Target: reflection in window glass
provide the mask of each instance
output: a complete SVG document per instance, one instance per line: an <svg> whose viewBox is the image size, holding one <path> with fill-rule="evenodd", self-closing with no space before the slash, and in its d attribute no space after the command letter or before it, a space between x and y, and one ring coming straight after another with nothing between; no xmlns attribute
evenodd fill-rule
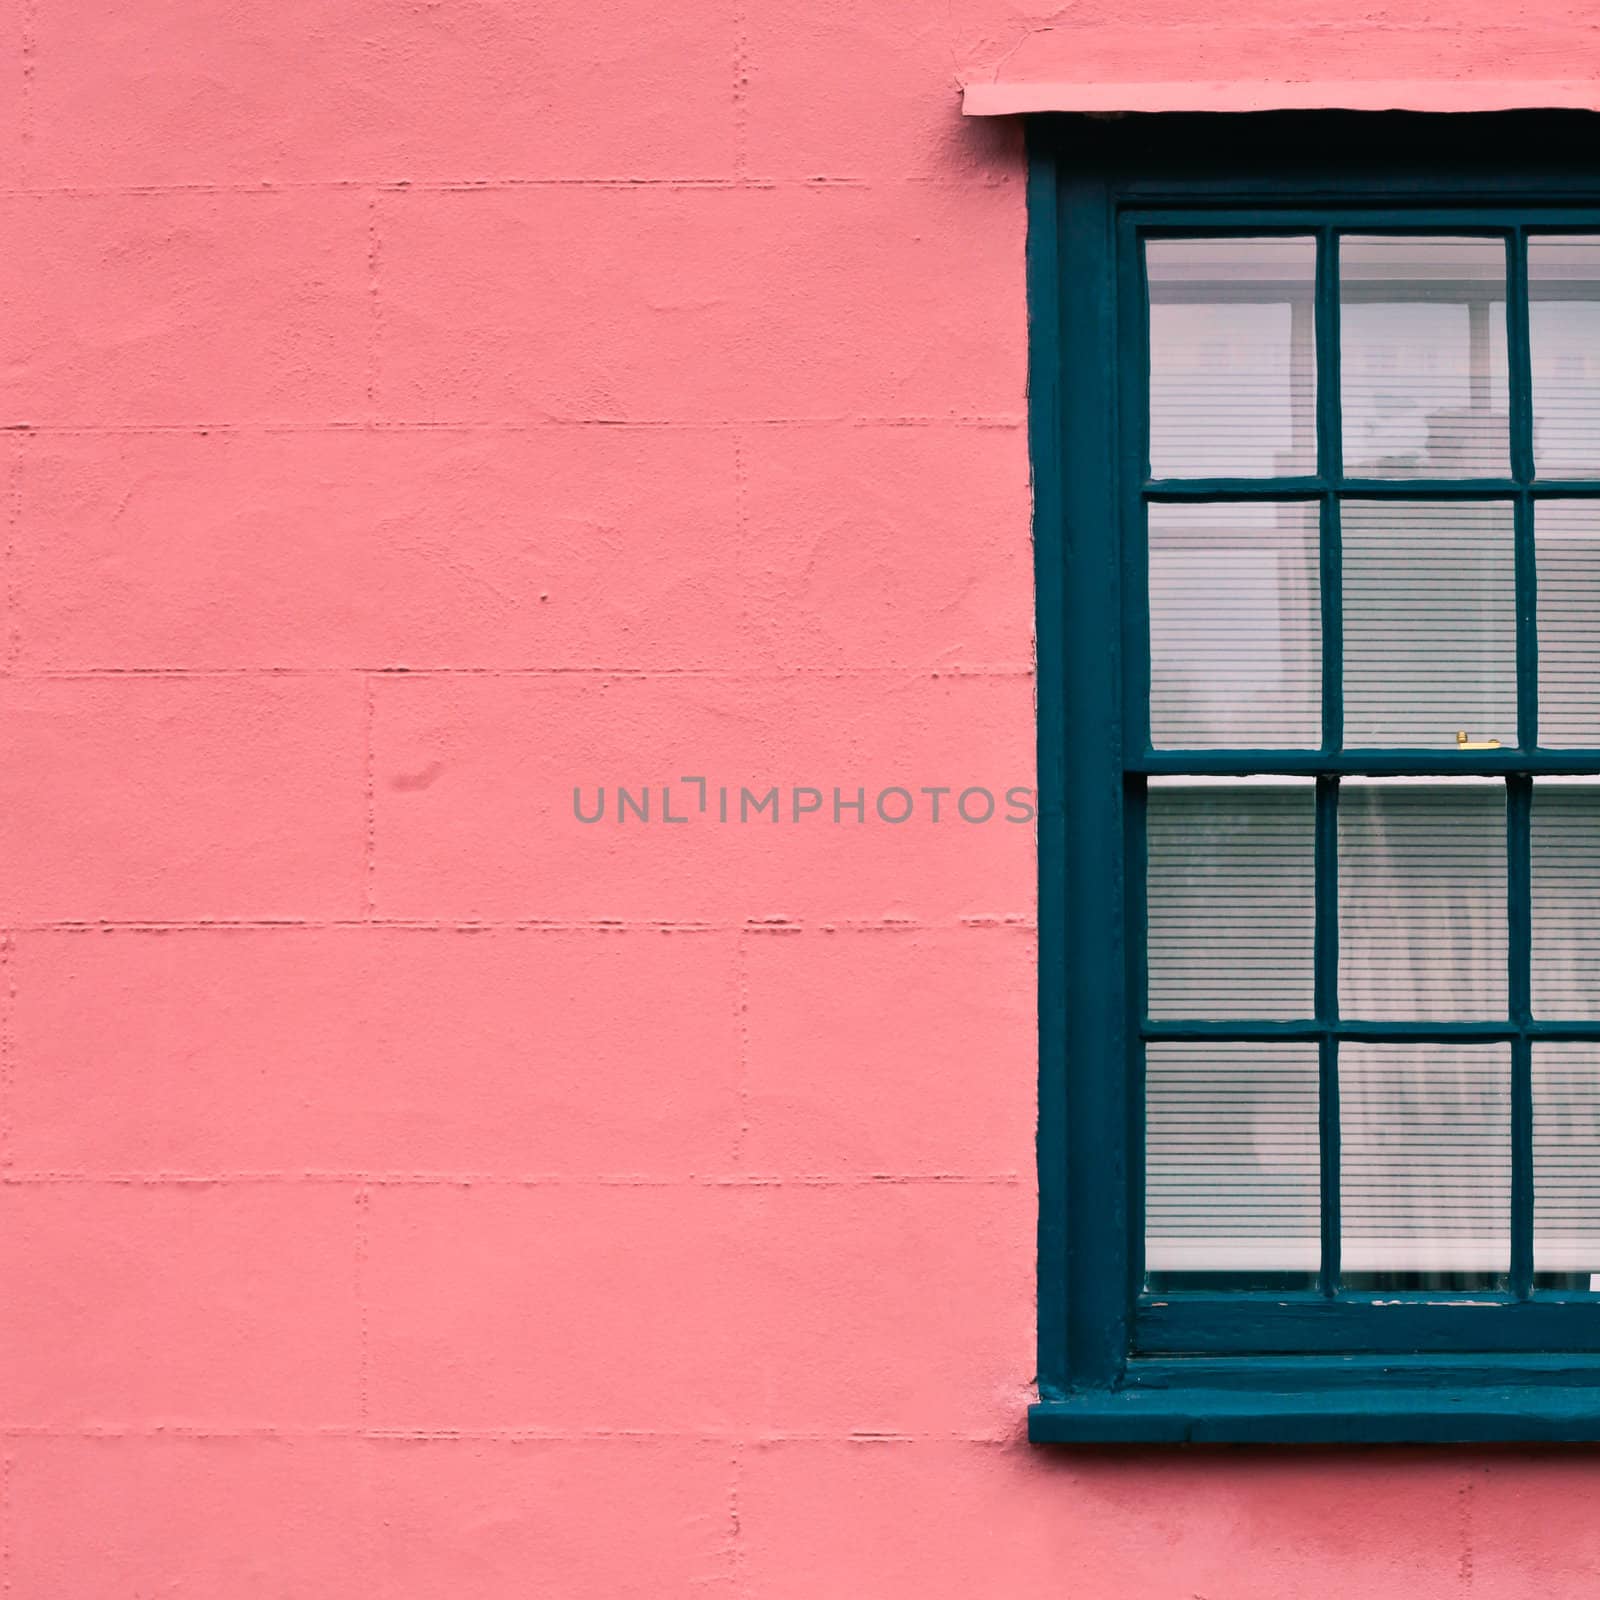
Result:
<svg viewBox="0 0 1600 1600"><path fill-rule="evenodd" d="M1153 1281L1179 1274L1316 1274L1320 1264L1320 1225L1317 1046L1300 1042L1152 1043L1146 1058L1146 1269Z"/></svg>
<svg viewBox="0 0 1600 1600"><path fill-rule="evenodd" d="M1490 239L1346 236L1340 241L1341 367L1344 471L1350 476L1402 478L1504 476L1510 474L1504 241Z"/></svg>
<svg viewBox="0 0 1600 1600"><path fill-rule="evenodd" d="M1150 779L1147 809L1149 1014L1157 1018L1300 1018L1313 1013L1314 855L1315 790L1313 780L1222 781Z"/></svg>
<svg viewBox="0 0 1600 1600"><path fill-rule="evenodd" d="M1316 505L1300 503L1151 505L1148 512L1152 743L1164 748L1317 748L1321 741L1321 636Z"/></svg>
<svg viewBox="0 0 1600 1600"><path fill-rule="evenodd" d="M1463 1021L1505 1018L1507 1010L1507 876L1504 784L1497 780L1349 779L1340 783L1338 824L1339 990L1341 1015L1347 1019Z"/></svg>
<svg viewBox="0 0 1600 1600"><path fill-rule="evenodd" d="M1533 404L1535 469L1540 477L1600 478L1600 238L1577 236L1531 236L1528 242L1529 326Z"/></svg>
<svg viewBox="0 0 1600 1600"><path fill-rule="evenodd" d="M1156 478L1225 476L1306 475L1316 472L1314 295L1315 242L1312 238L1154 239L1146 247L1150 305L1150 468Z"/></svg>
<svg viewBox="0 0 1600 1600"><path fill-rule="evenodd" d="M1600 501L1540 501L1535 502L1539 676L1539 744L1550 747L1600 747L1600 543Z"/></svg>
<svg viewBox="0 0 1600 1600"><path fill-rule="evenodd" d="M1346 746L1451 747L1462 730L1474 741L1516 742L1516 640L1513 511L1507 503L1345 501L1343 506L1344 732Z"/></svg>
<svg viewBox="0 0 1600 1600"><path fill-rule="evenodd" d="M1510 1047L1506 1044L1409 1043L1369 1044L1346 1042L1340 1046L1340 1171L1342 1266L1345 1281L1378 1288L1396 1274L1467 1274L1450 1287L1495 1286L1508 1269L1510 1246Z"/></svg>

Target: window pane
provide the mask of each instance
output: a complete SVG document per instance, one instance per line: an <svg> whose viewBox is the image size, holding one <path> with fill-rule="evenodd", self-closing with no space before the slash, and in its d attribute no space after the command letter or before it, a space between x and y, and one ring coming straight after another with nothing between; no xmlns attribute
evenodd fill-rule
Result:
<svg viewBox="0 0 1600 1600"><path fill-rule="evenodd" d="M1350 501L1341 506L1345 745L1449 748L1462 730L1474 741L1516 742L1516 643L1513 511L1509 504Z"/></svg>
<svg viewBox="0 0 1600 1600"><path fill-rule="evenodd" d="M1311 779L1264 784L1152 778L1147 809L1149 1015L1156 1017L1282 1019L1309 1017L1313 1011L1314 860L1315 788Z"/></svg>
<svg viewBox="0 0 1600 1600"><path fill-rule="evenodd" d="M1151 735L1156 748L1317 748L1320 744L1321 631L1317 509L1314 504L1301 503L1152 505L1148 508L1151 663Z"/></svg>
<svg viewBox="0 0 1600 1600"><path fill-rule="evenodd" d="M1492 239L1346 236L1340 242L1343 457L1346 475L1399 478L1509 475L1509 445L1504 242Z"/></svg>
<svg viewBox="0 0 1600 1600"><path fill-rule="evenodd" d="M1203 1043L1151 1043L1146 1058L1146 1269L1152 1273L1206 1273L1316 1272L1320 1265L1320 1226L1317 1047L1306 1043Z"/></svg>
<svg viewBox="0 0 1600 1600"><path fill-rule="evenodd" d="M1149 240L1146 251L1150 304L1150 464L1155 477L1307 475L1316 471L1314 293L1316 240L1309 238Z"/></svg>
<svg viewBox="0 0 1600 1600"><path fill-rule="evenodd" d="M1338 834L1339 988L1341 1016L1359 1020L1490 1020L1507 1016L1507 874L1504 785L1494 780L1472 783L1402 780L1347 780L1340 785Z"/></svg>
<svg viewBox="0 0 1600 1600"><path fill-rule="evenodd" d="M1534 1044L1532 1051L1533 1125L1535 1192L1534 1263L1536 1271L1600 1275L1600 1043L1554 1042Z"/></svg>
<svg viewBox="0 0 1600 1600"><path fill-rule="evenodd" d="M1535 780L1531 824L1532 930L1532 1002L1535 1016L1551 1020L1600 1019L1600 782L1600 778L1574 783L1551 779Z"/></svg>
<svg viewBox="0 0 1600 1600"><path fill-rule="evenodd" d="M1600 501L1538 501L1534 510L1537 565L1539 677L1539 744L1554 747L1600 747Z"/></svg>
<svg viewBox="0 0 1600 1600"><path fill-rule="evenodd" d="M1481 1273L1492 1279L1508 1270L1510 1195L1510 1050L1508 1045L1408 1044L1345 1044L1339 1049L1342 1271L1351 1274L1430 1273Z"/></svg>
<svg viewBox="0 0 1600 1600"><path fill-rule="evenodd" d="M1536 472L1542 477L1600 477L1600 238L1570 237L1531 237L1528 244L1529 308Z"/></svg>

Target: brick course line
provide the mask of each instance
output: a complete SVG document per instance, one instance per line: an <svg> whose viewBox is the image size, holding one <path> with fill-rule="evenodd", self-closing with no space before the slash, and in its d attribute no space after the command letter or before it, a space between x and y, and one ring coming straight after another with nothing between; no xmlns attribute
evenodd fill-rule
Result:
<svg viewBox="0 0 1600 1600"><path fill-rule="evenodd" d="M294 1185L369 1188L454 1188L468 1187L608 1189L613 1188L666 1189L698 1188L729 1189L865 1189L934 1186L1015 1187L1023 1181L1019 1173L975 1174L949 1173L876 1173L856 1175L775 1175L747 1174L695 1176L508 1174L485 1171L456 1172L304 1171L119 1172L21 1171L0 1172L0 1188L84 1187L125 1188L259 1186Z"/></svg>
<svg viewBox="0 0 1600 1600"><path fill-rule="evenodd" d="M819 933L910 933L998 927L1031 930L1037 925L1031 913L972 914L951 919L896 919L877 921L819 918L809 923L787 918L680 921L605 919L583 920L527 919L463 920L386 918L304 919L209 918L164 920L70 919L19 921L11 926L11 934L124 932L163 934L189 932L371 929L462 934L496 932L625 934L695 934L737 931L778 934Z"/></svg>
<svg viewBox="0 0 1600 1600"><path fill-rule="evenodd" d="M820 413L809 415L674 418L562 415L487 420L335 417L312 421L280 421L196 420L177 423L37 423L25 420L0 421L0 431L29 436L96 437L233 434L337 434L357 432L494 434L552 431L580 428L667 431L712 432L745 429L936 427L1020 430L1027 424L1022 413L996 413L930 413L886 414Z"/></svg>
<svg viewBox="0 0 1600 1600"><path fill-rule="evenodd" d="M957 1444L989 1447L1016 1445L1016 1437L1010 1433L865 1431L809 1432L741 1428L597 1429L579 1431L537 1428L357 1427L326 1425L301 1427L180 1424L67 1426L0 1422L0 1437L15 1439L86 1440L282 1440L308 1442L336 1439L430 1443L595 1444L648 1444L676 1440L767 1445L853 1444L870 1445Z"/></svg>

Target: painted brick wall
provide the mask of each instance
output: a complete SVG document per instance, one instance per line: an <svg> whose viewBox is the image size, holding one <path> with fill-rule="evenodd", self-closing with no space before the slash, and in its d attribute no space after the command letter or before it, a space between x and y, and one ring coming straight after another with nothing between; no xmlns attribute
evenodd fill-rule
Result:
<svg viewBox="0 0 1600 1600"><path fill-rule="evenodd" d="M0 1589L10 1600L613 1597L1283 1600L1296 1596L1591 1596L1600 1550L1587 1458L1523 1453L1037 1453L1020 1441L1032 1345L1033 899L1030 830L944 819L578 824L572 785L935 786L1028 784L1032 766L1022 167L1016 130L961 122L957 86L1029 51L1086 78L1334 74L1580 76L1597 65L1596 21L1578 4L1236 5L1088 0L1055 13L1010 0L643 3L629 0L0 0L0 409L8 486L0 631L0 949Z"/></svg>

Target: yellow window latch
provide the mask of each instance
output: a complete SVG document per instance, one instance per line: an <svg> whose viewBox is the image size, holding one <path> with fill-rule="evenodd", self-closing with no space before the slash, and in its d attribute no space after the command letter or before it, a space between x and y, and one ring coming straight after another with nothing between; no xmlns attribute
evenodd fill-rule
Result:
<svg viewBox="0 0 1600 1600"><path fill-rule="evenodd" d="M1470 751L1498 749L1502 747L1500 740L1475 741L1471 740L1467 731L1458 729L1455 736L1455 741L1457 749Z"/></svg>

